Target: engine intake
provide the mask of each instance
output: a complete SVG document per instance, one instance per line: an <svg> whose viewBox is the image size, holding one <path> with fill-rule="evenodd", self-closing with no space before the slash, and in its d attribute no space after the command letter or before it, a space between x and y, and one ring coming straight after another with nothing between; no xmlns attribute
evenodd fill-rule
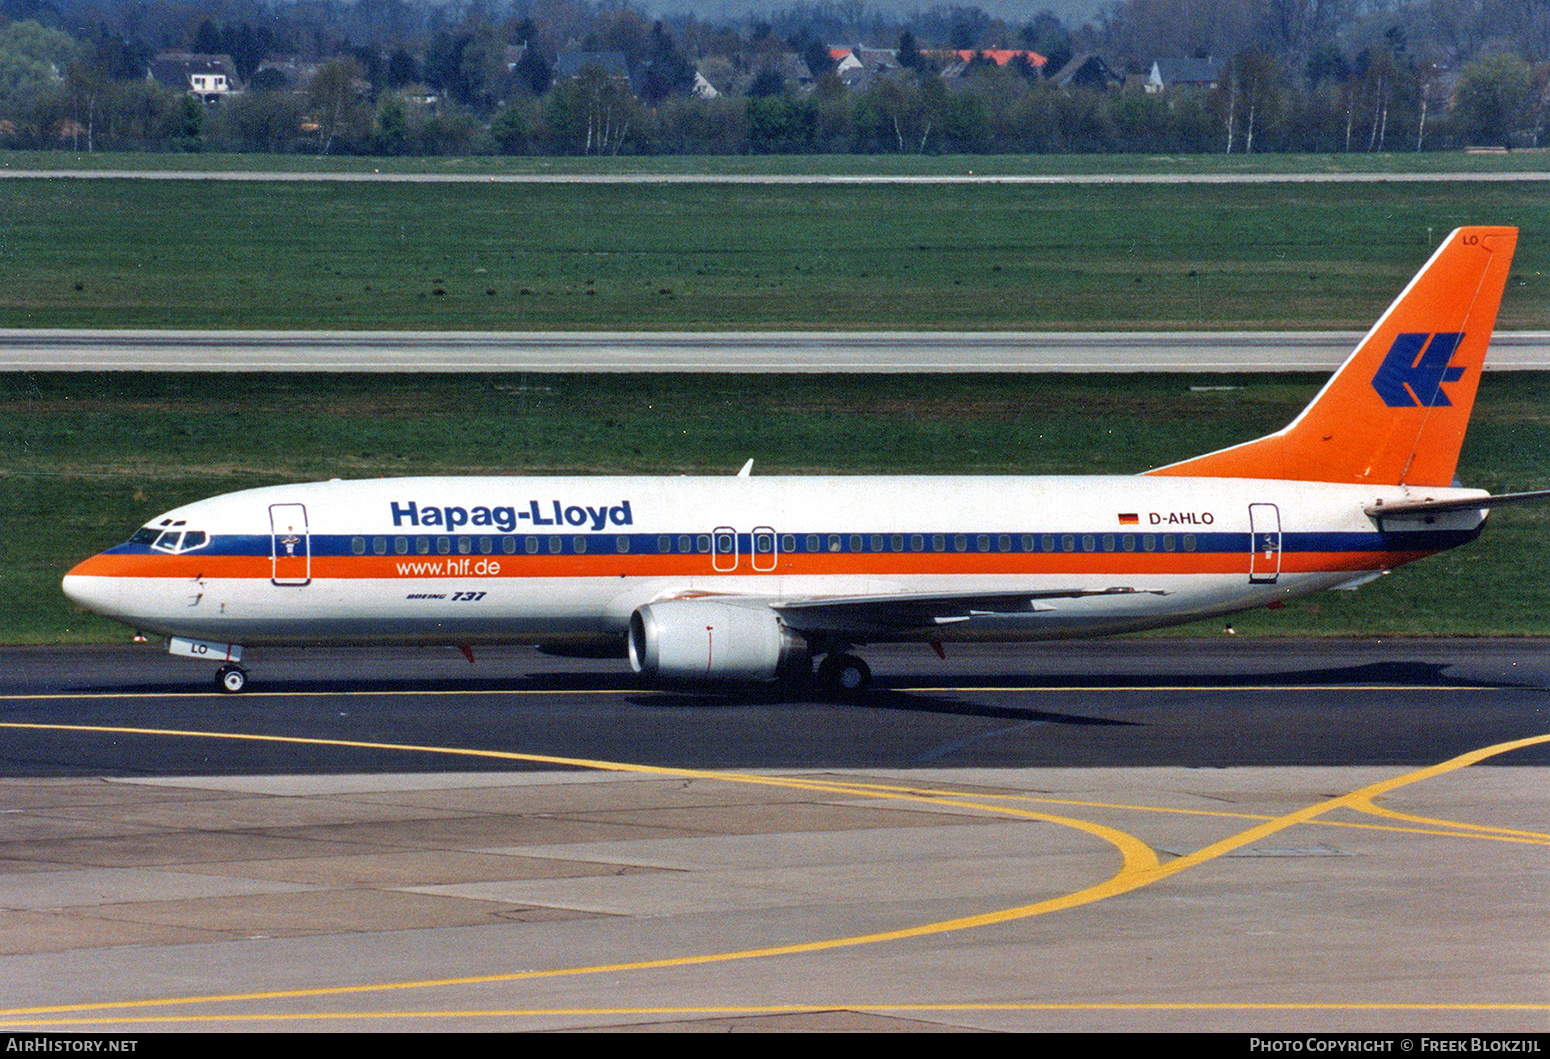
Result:
<svg viewBox="0 0 1550 1059"><path fill-rule="evenodd" d="M631 616L628 646L632 668L648 678L675 681L764 680L775 679L786 666L804 662L810 657L807 642L797 633L783 625L775 611L760 607L734 605L708 600L669 600L641 606Z"/></svg>

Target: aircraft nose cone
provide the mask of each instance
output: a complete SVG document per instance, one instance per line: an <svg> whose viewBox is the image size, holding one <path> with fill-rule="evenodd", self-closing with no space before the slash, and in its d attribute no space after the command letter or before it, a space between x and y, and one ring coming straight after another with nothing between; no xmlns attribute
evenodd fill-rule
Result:
<svg viewBox="0 0 1550 1059"><path fill-rule="evenodd" d="M93 612L111 616L117 613L120 600L119 586L115 578L79 573L84 563L75 568L62 579L62 591L75 604Z"/></svg>

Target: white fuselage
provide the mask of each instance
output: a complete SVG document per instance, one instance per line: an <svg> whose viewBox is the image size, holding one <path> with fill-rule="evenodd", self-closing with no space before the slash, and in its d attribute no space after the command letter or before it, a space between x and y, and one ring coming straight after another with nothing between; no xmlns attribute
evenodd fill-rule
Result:
<svg viewBox="0 0 1550 1059"><path fill-rule="evenodd" d="M147 632L231 643L521 642L558 643L623 636L637 607L657 601L715 594L755 605L840 598L1024 592L1057 594L1024 609L992 608L917 628L835 628L835 639L1022 640L1136 630L1261 606L1348 583L1474 538L1484 522L1482 510L1378 520L1363 512L1370 504L1413 497L1405 487L1182 477L855 477L712 477L418 478L322 482L248 490L186 505L155 519L131 541L83 562L64 580L66 593L83 605ZM1430 498L1475 497L1480 491L1430 488Z"/></svg>

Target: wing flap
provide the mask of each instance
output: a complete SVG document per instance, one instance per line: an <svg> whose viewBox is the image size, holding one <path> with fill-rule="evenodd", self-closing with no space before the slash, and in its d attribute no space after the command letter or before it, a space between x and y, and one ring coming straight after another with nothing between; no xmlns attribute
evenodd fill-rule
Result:
<svg viewBox="0 0 1550 1059"><path fill-rule="evenodd" d="M1045 612L1057 609L1046 601L1100 596L1167 595L1166 591L1114 586L1101 589L1061 589L982 593L957 592L878 594L811 598L771 603L788 626L799 630L870 629L890 630L956 623L978 617Z"/></svg>

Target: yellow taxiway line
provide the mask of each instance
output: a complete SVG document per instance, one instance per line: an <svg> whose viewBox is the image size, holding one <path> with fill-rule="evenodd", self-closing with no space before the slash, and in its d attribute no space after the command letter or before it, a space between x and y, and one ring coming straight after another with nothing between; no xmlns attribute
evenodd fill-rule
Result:
<svg viewBox="0 0 1550 1059"><path fill-rule="evenodd" d="M128 1021L111 1013L174 1006L342 996L693 966L863 946L1011 922L1085 905L1141 889L1340 808L1357 809L1394 790L1461 769L1492 757L1550 741L1550 734L1503 742L1389 778L1266 821L1164 864L1141 840L1105 825L971 800L960 792L945 796L916 794L914 789L707 770L645 765L504 751L258 734L126 727L5 722L0 729L226 740L410 752L539 763L595 770L772 786L953 806L1076 828L1110 843L1121 854L1121 868L1106 881L1054 898L986 913L878 932L767 947L649 960L471 976L311 988L0 1009L0 1023L19 1027ZM304 1015L189 1016L189 1014L141 1017L164 1023L192 1018L203 1021L320 1017ZM88 1012L102 1013L92 1018L19 1019L14 1016L79 1015ZM832 1010L828 1005L793 1010Z"/></svg>

